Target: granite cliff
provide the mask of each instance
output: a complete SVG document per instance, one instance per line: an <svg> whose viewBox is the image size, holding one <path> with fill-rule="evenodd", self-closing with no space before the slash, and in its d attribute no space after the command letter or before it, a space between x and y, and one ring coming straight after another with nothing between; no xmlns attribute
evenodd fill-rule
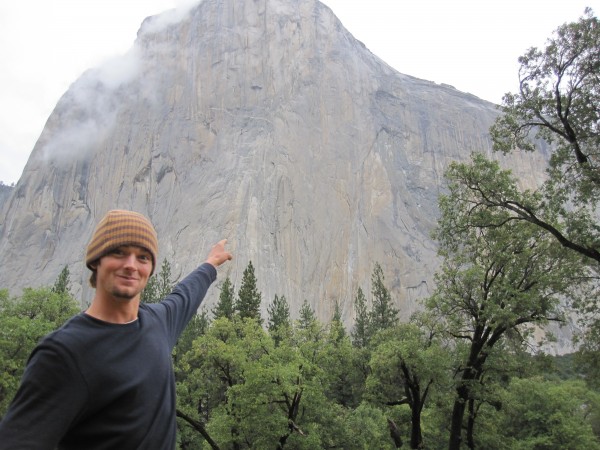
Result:
<svg viewBox="0 0 600 450"><path fill-rule="evenodd" d="M229 275L237 286L249 260L255 265L264 310L275 294L286 295L294 315L306 298L321 319L329 320L337 300L347 323L352 323L352 302L358 286L370 293L370 278L375 262L380 262L393 297L405 318L417 308L419 299L430 294L437 262L435 245L429 234L436 221L438 195L443 188L443 171L450 161L467 159L472 151L492 152L488 129L497 114L496 106L446 85L440 85L397 72L371 52L345 29L330 9L316 0L205 0L184 13L173 11L145 19L130 53L82 74L58 102L33 150L21 178L4 203L0 217L0 286L17 292L24 287L52 283L65 265L69 266L75 291L85 304L92 297L83 260L86 245L97 221L110 208L129 208L145 213L155 223L160 241L160 257L170 260L175 275L182 276L202 261L211 244L226 237L236 259L221 269L220 280ZM514 155L502 163L513 168L526 184L536 184L542 155ZM218 298L218 289L211 290L208 306Z"/></svg>

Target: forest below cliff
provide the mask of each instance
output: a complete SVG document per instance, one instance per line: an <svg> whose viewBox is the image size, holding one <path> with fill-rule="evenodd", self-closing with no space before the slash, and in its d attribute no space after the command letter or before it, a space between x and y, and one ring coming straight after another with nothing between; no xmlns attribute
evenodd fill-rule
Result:
<svg viewBox="0 0 600 450"><path fill-rule="evenodd" d="M337 312L328 323L320 322L306 301L296 321L291 319L286 298L277 296L269 302L267 318L260 317L261 293L257 290L253 264L249 262L237 292L227 277L220 285L219 302L209 311L203 307L182 335L173 353L177 382L178 449L288 448L293 449L337 448L352 449L381 448L447 448L457 403L465 406L463 433L466 447L493 449L543 448L600 449L600 384L597 372L588 366L585 352L555 357L534 350L516 329L493 346L487 343L478 358L482 361L476 378L467 380L466 375L478 365L470 360L477 335L452 336L443 319L431 307L414 316L409 323L399 323L380 267L376 263L372 278L372 293L356 292L356 324L352 330L346 330ZM25 289L19 298L9 298L7 291L0 291L0 359L2 370L0 390L0 418L15 393L28 356L38 340L81 309L69 292L69 273L66 267L51 288ZM169 261L164 261L159 272L152 277L143 295L143 302L157 302L173 288ZM464 388L470 393L463 404L460 396Z"/></svg>

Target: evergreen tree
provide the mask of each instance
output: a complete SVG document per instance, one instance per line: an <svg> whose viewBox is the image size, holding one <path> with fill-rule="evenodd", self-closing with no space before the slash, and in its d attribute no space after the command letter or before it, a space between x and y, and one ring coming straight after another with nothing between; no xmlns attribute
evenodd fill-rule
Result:
<svg viewBox="0 0 600 450"><path fill-rule="evenodd" d="M238 298L234 308L242 319L247 318L253 318L262 323L260 312L261 294L257 289L257 282L251 260L244 271L240 288L238 292Z"/></svg>
<svg viewBox="0 0 600 450"><path fill-rule="evenodd" d="M362 290L359 286L355 299L354 306L356 317L353 331L352 332L352 336L353 344L357 347L362 348L367 346L370 338L369 333L370 326L369 325L369 313L367 308L366 299Z"/></svg>
<svg viewBox="0 0 600 450"><path fill-rule="evenodd" d="M331 323L331 328L338 330L334 333L338 336L338 339L345 339L347 335L342 319L341 310L338 302L336 300L334 307L334 312Z"/></svg>
<svg viewBox="0 0 600 450"><path fill-rule="evenodd" d="M360 369L357 358L358 353L344 327L342 320L339 305L336 301L333 317L329 325L329 329L325 336L326 344L323 349L323 355L319 364L326 370L327 384L324 388L327 397L346 408L354 408L360 404L364 387L364 378Z"/></svg>
<svg viewBox="0 0 600 450"><path fill-rule="evenodd" d="M399 319L398 314L399 311L393 306L389 290L385 287L383 271L379 263L376 262L372 276L372 293L373 297L372 308L369 315L370 336L374 335L378 331L390 328L396 325Z"/></svg>
<svg viewBox="0 0 600 450"><path fill-rule="evenodd" d="M229 276L224 280L222 285L219 297L219 301L215 307L212 310L213 317L215 320L222 317L232 320L234 315L234 288Z"/></svg>
<svg viewBox="0 0 600 450"><path fill-rule="evenodd" d="M171 293L175 285L176 281L172 279L172 274L170 262L166 258L162 263L160 271L158 275L158 295L161 300L163 299Z"/></svg>
<svg viewBox="0 0 600 450"><path fill-rule="evenodd" d="M280 343L282 336L282 334L291 329L291 324L289 306L285 296L281 296L275 295L273 302L268 307L268 322L267 327L276 344Z"/></svg>
<svg viewBox="0 0 600 450"><path fill-rule="evenodd" d="M300 315L298 323L299 323L299 328L305 330L309 329L314 322L316 322L316 316L314 311L306 299L305 299L303 303L300 311Z"/></svg>
<svg viewBox="0 0 600 450"><path fill-rule="evenodd" d="M65 265L51 289L52 293L71 295L70 288L70 273L69 269L67 265Z"/></svg>
<svg viewBox="0 0 600 450"><path fill-rule="evenodd" d="M175 281L170 278L172 277L171 270L171 266L168 260L164 259L162 263L160 271L152 275L141 294L141 301L147 303L158 303L171 293L175 285Z"/></svg>

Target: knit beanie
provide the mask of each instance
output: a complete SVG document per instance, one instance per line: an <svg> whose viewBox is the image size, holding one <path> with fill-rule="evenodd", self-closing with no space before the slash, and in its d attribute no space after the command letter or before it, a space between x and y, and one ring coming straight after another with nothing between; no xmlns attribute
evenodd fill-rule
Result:
<svg viewBox="0 0 600 450"><path fill-rule="evenodd" d="M135 212L123 210L112 210L107 213L98 224L87 248L86 259L86 265L90 270L94 270L90 265L113 250L121 246L132 245L144 248L151 253L153 262L151 274L153 273L156 266L158 247L158 243L156 231L150 221L143 215Z"/></svg>

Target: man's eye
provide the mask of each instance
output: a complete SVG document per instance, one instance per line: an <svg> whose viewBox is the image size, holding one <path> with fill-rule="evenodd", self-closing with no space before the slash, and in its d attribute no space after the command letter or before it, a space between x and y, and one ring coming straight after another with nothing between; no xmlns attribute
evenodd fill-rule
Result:
<svg viewBox="0 0 600 450"><path fill-rule="evenodd" d="M150 261L150 256L148 255L141 255L140 254L139 259L142 261L146 262Z"/></svg>

